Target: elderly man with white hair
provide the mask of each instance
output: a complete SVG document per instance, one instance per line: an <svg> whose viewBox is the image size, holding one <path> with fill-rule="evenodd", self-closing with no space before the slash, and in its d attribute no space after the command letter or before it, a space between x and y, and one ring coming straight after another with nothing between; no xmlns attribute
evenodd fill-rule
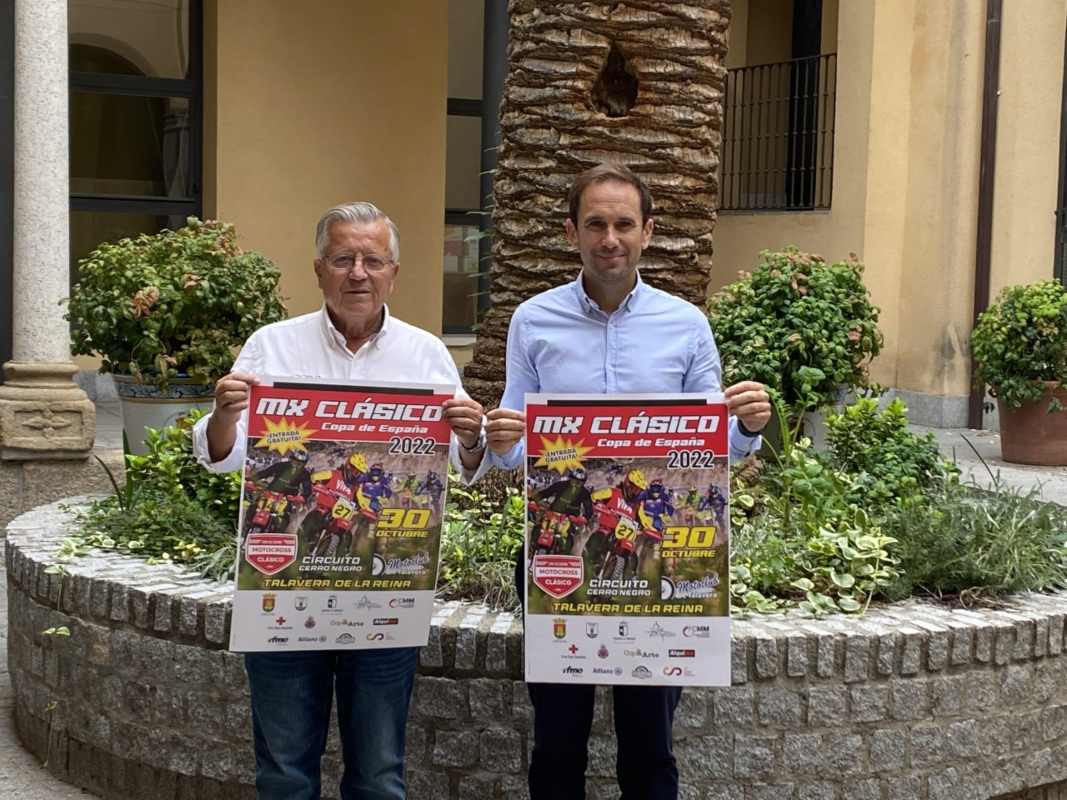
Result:
<svg viewBox="0 0 1067 800"><path fill-rule="evenodd" d="M375 381L435 383L460 386L460 377L448 350L437 337L390 315L387 305L399 271L399 236L395 224L373 204L358 201L329 209L317 224L314 269L325 302L320 310L261 328L246 341L230 373L217 381L214 411L194 429L194 450L203 465L213 471L241 470L245 454L246 431L242 413L248 406L249 389L259 375ZM313 800L321 795L320 763L325 747L335 687L344 766L340 789L342 800L380 800L405 797L403 765L406 721L417 659L417 648L245 654L250 687L256 762L257 796L263 800ZM452 461L468 478L484 459L483 407L460 391L446 403L445 417L453 430Z"/></svg>

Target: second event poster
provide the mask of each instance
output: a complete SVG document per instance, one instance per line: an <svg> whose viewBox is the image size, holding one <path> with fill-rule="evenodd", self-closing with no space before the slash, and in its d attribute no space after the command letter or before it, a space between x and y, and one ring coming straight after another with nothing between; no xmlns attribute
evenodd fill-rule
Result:
<svg viewBox="0 0 1067 800"><path fill-rule="evenodd" d="M365 386L272 379L252 387L248 415L248 433L238 540L238 560L230 646L234 651L272 651L416 646L426 644L439 562L440 536L446 493L450 428L443 418L443 403L454 395L454 387L406 385Z"/></svg>
<svg viewBox="0 0 1067 800"><path fill-rule="evenodd" d="M525 672L527 681L624 685L730 685L728 415L721 396L689 395L604 396L528 395L526 399L526 470L527 522L525 577Z"/></svg>

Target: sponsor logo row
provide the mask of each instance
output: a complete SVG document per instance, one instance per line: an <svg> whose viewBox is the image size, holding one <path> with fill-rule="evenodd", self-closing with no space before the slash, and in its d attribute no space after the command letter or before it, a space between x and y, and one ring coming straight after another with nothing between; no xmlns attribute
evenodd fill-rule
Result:
<svg viewBox="0 0 1067 800"><path fill-rule="evenodd" d="M616 677L622 677L626 671L622 666L595 666L588 670L589 674ZM695 673L691 669L669 665L662 668L662 674L667 677L693 677ZM646 666L642 664L632 668L630 673L633 678L644 680L653 678L653 672ZM565 677L573 678L583 676L587 671L585 667L572 665L562 667L561 674Z"/></svg>
<svg viewBox="0 0 1067 800"><path fill-rule="evenodd" d="M296 636L296 643L326 643L330 638L327 634L323 633L315 636ZM365 621L343 619L329 619L329 626L364 627ZM288 621L281 615L274 619L275 624L267 626L270 631L291 631L294 626L284 624ZM399 617L375 617L371 624L376 627L399 625ZM335 643L341 645L351 645L357 640L355 636L348 632L343 632L334 639ZM366 634L367 641L393 641L393 635L379 632L370 632ZM267 644L282 646L288 644L292 637L275 634L267 639ZM314 616L308 615L303 624L304 628L310 630L316 628L318 622Z"/></svg>
<svg viewBox="0 0 1067 800"><path fill-rule="evenodd" d="M353 620L346 618L331 618L328 623L332 627L340 626L357 627L365 627L366 621L362 620ZM286 617L280 615L273 620L273 624L267 626L269 630L292 630L294 626L290 624ZM399 617L374 617L371 624L375 626L399 625ZM303 627L310 629L315 628L318 623L316 617L308 615L303 623Z"/></svg>
<svg viewBox="0 0 1067 800"><path fill-rule="evenodd" d="M630 641L636 639L636 626L632 622L624 620L613 626L613 632L606 637L614 641ZM702 624L687 624L681 628L681 634L683 638L710 638L711 630L710 625ZM643 634L648 638L665 640L679 635L674 631L664 627L657 621L643 630ZM568 633L568 619L561 617L553 618L553 637L557 640L566 640ZM590 639L598 639L601 635L601 624L597 622L585 622L585 636Z"/></svg>
<svg viewBox="0 0 1067 800"><path fill-rule="evenodd" d="M343 599L334 593L327 596L319 611L324 614L335 613L343 613L345 604ZM383 608L383 603L377 601L367 594L363 594L349 607L358 610L370 610ZM274 614L278 605L278 594L273 592L266 592L261 594L261 610L263 614ZM394 597L388 600L387 604L390 609L410 609L416 606L416 598L410 597ZM299 612L307 611L310 603L309 597L304 595L295 595L292 599L293 608Z"/></svg>
<svg viewBox="0 0 1067 800"><path fill-rule="evenodd" d="M643 649L639 647L625 648L621 651L623 656L645 660L653 660L660 659L663 655L660 651ZM588 656L588 652L573 642L566 650L562 657L568 660L585 660ZM698 655L695 648L667 648L666 653L668 658L694 658ZM612 652L605 644L600 644L596 651L596 655L603 660L609 658Z"/></svg>
<svg viewBox="0 0 1067 800"><path fill-rule="evenodd" d="M323 644L329 641L329 636L322 634L317 636L302 636L292 637L275 635L267 639L266 644L280 646L288 645L292 640L298 643L316 643ZM349 632L343 632L334 638L334 643L340 645L352 645L360 639ZM366 641L394 641L392 634L377 632L370 632L365 635Z"/></svg>

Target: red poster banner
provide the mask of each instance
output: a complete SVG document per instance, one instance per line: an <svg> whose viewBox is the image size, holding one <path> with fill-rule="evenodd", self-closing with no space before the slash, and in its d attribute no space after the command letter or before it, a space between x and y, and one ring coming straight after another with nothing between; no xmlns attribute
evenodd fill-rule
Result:
<svg viewBox="0 0 1067 800"><path fill-rule="evenodd" d="M238 559L230 646L234 651L270 651L415 646L426 644L440 555L440 533L445 514L451 431L444 419L444 404L455 395L456 387L390 384L374 386L336 381L293 380L264 376L250 391L237 545Z"/></svg>
<svg viewBox="0 0 1067 800"><path fill-rule="evenodd" d="M704 451L725 455L727 450L727 418L722 404L685 404L657 405L654 400L645 405L612 406L567 405L567 400L529 405L526 411L529 423L528 455L542 456L550 466L568 461L580 461L587 458L660 457L677 450Z"/></svg>
<svg viewBox="0 0 1067 800"><path fill-rule="evenodd" d="M347 388L342 396L332 387L312 388L305 384L294 386L276 384L255 387L249 418L248 436L263 440L265 446L272 446L280 452L309 440L334 441L388 442L394 439L415 437L436 444L448 444L450 429L443 419L443 403L452 395L403 393L391 394L369 388L363 393Z"/></svg>
<svg viewBox="0 0 1067 800"><path fill-rule="evenodd" d="M525 670L527 680L554 683L697 685L728 685L730 676L729 579L729 480L728 413L722 397L689 394L612 396L526 395L526 453Z"/></svg>

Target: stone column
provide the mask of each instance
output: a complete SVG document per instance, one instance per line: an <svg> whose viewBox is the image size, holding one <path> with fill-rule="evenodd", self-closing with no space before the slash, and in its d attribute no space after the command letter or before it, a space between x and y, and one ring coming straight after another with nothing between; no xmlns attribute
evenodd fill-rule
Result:
<svg viewBox="0 0 1067 800"><path fill-rule="evenodd" d="M94 444L95 408L84 392L72 382L77 368L71 361L68 327L60 301L69 294L69 232L68 41L66 0L15 0L13 256L13 359L4 365L5 383L0 389L0 460L28 460L86 457Z"/></svg>

